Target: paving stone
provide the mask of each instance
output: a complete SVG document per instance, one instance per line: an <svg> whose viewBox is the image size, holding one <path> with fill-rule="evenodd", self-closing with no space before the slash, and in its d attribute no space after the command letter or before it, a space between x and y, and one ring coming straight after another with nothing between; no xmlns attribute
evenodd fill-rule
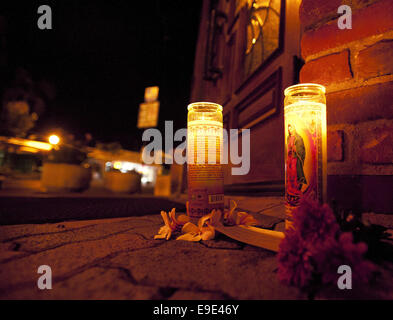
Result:
<svg viewBox="0 0 393 320"><path fill-rule="evenodd" d="M116 218L114 219L85 220L79 221L65 221L57 223L45 224L36 224L33 229L31 224L7 225L1 226L0 241L4 241L18 238L23 237L27 237L33 235L47 234L51 233L55 233L82 228L98 224L111 223L118 221L125 221L130 218Z"/></svg>
<svg viewBox="0 0 393 320"><path fill-rule="evenodd" d="M218 293L204 292L193 291L183 290L178 290L168 299L171 300L224 300L225 298L224 296Z"/></svg>
<svg viewBox="0 0 393 320"><path fill-rule="evenodd" d="M244 247L244 246L245 245L235 240L232 240L221 234L217 232L214 240L203 241L201 242L200 243L208 248L217 249L240 250Z"/></svg>
<svg viewBox="0 0 393 320"><path fill-rule="evenodd" d="M110 260L109 265L127 268L139 284L148 285L154 284L163 287L172 287L185 290L214 292L223 296L227 299L290 299L303 298L297 289L286 287L280 284L274 272L277 267L275 254L265 250L249 251L207 248L201 244L182 241L168 241L162 246L149 249L148 255L141 251L123 253Z"/></svg>
<svg viewBox="0 0 393 320"><path fill-rule="evenodd" d="M284 203L284 201L282 197L257 197L235 196L227 196L229 197L225 197L227 203L229 203L229 199L231 199L235 200L238 206L238 208L251 211L254 212L261 212L268 209L279 205Z"/></svg>
<svg viewBox="0 0 393 320"><path fill-rule="evenodd" d="M70 243L74 243L84 241L98 240L112 235L134 229L140 226L150 225L149 220L138 218L130 219L118 221L112 221L112 223L99 223L75 229L67 230L63 231L40 235L34 235L13 241L20 246L19 251L32 252L38 252ZM154 225L159 226L158 222Z"/></svg>
<svg viewBox="0 0 393 320"><path fill-rule="evenodd" d="M283 200L280 204L272 205L271 207L267 207L259 212L260 213L267 216L270 216L283 219L285 218L285 205Z"/></svg>
<svg viewBox="0 0 393 320"><path fill-rule="evenodd" d="M38 278L37 270L40 265L49 265L52 270L52 275L54 280L61 280L83 271L121 252L128 251L138 250L160 245L157 241L144 239L138 235L130 233L124 233L93 241L87 241L69 244L53 249L45 250L35 254L20 258L17 257L5 263L1 263L0 274L0 297L10 290L31 286L34 286Z"/></svg>
<svg viewBox="0 0 393 320"><path fill-rule="evenodd" d="M18 251L19 247L17 244L13 243L0 243L0 263L5 260L8 260L17 257L22 256L25 254L22 252Z"/></svg>
<svg viewBox="0 0 393 320"><path fill-rule="evenodd" d="M127 274L123 270L94 267L79 273L68 279L62 281L52 282L52 290L39 290L36 285L11 292L2 297L8 299L60 299L75 300L84 299L101 300L138 299L136 300L147 299L153 299L159 296L159 288L148 286L139 286L134 284L128 279Z"/></svg>
<svg viewBox="0 0 393 320"><path fill-rule="evenodd" d="M365 213L362 215L362 219L366 222L370 222L368 223L380 225L390 229L393 229L393 215L389 214L381 214L369 213Z"/></svg>
<svg viewBox="0 0 393 320"><path fill-rule="evenodd" d="M52 224L35 225L0 226L0 299L210 299L303 299L308 298L297 289L285 286L279 282L277 275L277 261L276 254L270 251L238 242L218 233L215 239L202 242L175 241L175 236L169 241L152 239L164 222L159 214L145 216L107 219L57 222ZM266 223L274 222L275 230L283 229L284 225L282 221L283 202L281 198L271 198L265 203L259 199L253 201L253 210L259 207L259 215L264 218ZM382 277L376 287L368 295L392 299L391 279L393 272L393 266L382 269ZM37 274L38 267L45 264L52 268L53 290L38 290L36 281L41 275ZM380 215L367 214L368 219L387 225L391 220ZM342 298L333 292L317 295L318 300L333 297ZM247 202L243 199L243 207ZM389 285L382 286L384 282Z"/></svg>
<svg viewBox="0 0 393 320"><path fill-rule="evenodd" d="M265 229L269 229L273 230L277 224L284 221L284 219L280 217L276 217L264 214L264 212L260 213L252 213L252 214L256 219L258 222L258 227L264 228Z"/></svg>

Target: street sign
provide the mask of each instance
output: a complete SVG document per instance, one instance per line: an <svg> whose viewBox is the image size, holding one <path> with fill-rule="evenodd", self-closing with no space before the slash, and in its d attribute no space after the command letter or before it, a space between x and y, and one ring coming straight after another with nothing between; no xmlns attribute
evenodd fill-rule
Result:
<svg viewBox="0 0 393 320"><path fill-rule="evenodd" d="M141 103L139 107L139 111L137 127L140 128L146 128L155 127L157 126L159 110L159 105L160 105L159 101L152 101L154 102L149 102Z"/></svg>
<svg viewBox="0 0 393 320"><path fill-rule="evenodd" d="M146 87L145 90L145 97L144 95L145 102L151 102L156 101L158 100L159 88L158 86L153 86L151 87Z"/></svg>

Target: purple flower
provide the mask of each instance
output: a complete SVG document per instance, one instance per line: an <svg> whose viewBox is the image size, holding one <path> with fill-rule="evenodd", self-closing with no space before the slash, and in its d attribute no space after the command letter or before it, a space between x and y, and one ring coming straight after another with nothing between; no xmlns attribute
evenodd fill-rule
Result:
<svg viewBox="0 0 393 320"><path fill-rule="evenodd" d="M293 211L293 215L294 219L293 223L293 227L299 231L303 239L310 242L321 241L329 237L335 237L339 230L339 226L333 212L329 206L325 204L321 206L318 202L305 198L300 202L300 206Z"/></svg>
<svg viewBox="0 0 393 320"><path fill-rule="evenodd" d="M303 289L308 287L318 279L324 284L335 284L340 275L336 273L340 265L347 265L351 267L354 281L363 282L367 282L375 268L372 263L364 259L364 255L367 250L367 245L364 243L354 243L352 233L340 233L340 229L333 212L326 204L321 206L317 202L306 199L301 202L300 206L293 211L293 226L285 231L285 238L281 241L278 254L278 275L280 280L286 284L295 286Z"/></svg>
<svg viewBox="0 0 393 320"><path fill-rule="evenodd" d="M323 243L321 243L313 256L317 268L322 277L322 282L326 284L330 283L332 284L336 283L340 275L337 272L339 265L347 265L351 267L352 273L352 278L354 283L365 283L369 280L371 275L375 270L375 266L370 262L364 259L364 255L367 250L367 246L364 242L358 243L353 243L353 237L351 232L341 233L338 240L328 240Z"/></svg>
<svg viewBox="0 0 393 320"><path fill-rule="evenodd" d="M280 280L286 284L302 288L306 287L312 278L313 270L310 259L311 253L308 249L306 243L295 229L287 230L285 238L281 241L278 256L279 267L278 268L278 275Z"/></svg>

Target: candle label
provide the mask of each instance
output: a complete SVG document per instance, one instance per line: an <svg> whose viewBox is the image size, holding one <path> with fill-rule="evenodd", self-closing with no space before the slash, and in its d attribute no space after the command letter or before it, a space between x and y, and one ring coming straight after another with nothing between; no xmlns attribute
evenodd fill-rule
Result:
<svg viewBox="0 0 393 320"><path fill-rule="evenodd" d="M285 116L285 184L286 218L289 226L292 219L292 212L299 204L302 197L307 197L322 202L324 193L323 186L323 159L322 154L324 149L322 144L326 143L323 139L323 123L326 123L325 108L324 104L312 102L299 102L286 106L284 110Z"/></svg>
<svg viewBox="0 0 393 320"><path fill-rule="evenodd" d="M224 179L222 167L220 163L220 152L223 139L223 127L221 122L204 120L204 121L197 120L188 123L187 149L188 167L188 174L189 214L193 217L200 217L209 213L214 209L219 209L223 210L224 204Z"/></svg>
<svg viewBox="0 0 393 320"><path fill-rule="evenodd" d="M189 209L190 216L199 217L210 213L214 209L223 209L224 202L223 185L223 175L221 165L188 165Z"/></svg>

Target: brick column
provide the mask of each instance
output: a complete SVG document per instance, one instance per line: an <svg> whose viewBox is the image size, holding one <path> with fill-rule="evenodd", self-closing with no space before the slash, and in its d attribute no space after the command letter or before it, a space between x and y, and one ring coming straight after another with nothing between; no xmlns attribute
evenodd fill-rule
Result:
<svg viewBox="0 0 393 320"><path fill-rule="evenodd" d="M393 0L303 0L300 9L300 19L304 30L301 42L301 51L305 64L300 73L300 82L314 82L327 86L328 155L328 193L330 200L335 199L348 207L378 212L393 213ZM344 3L352 8L352 29L340 30L337 23L340 16L337 12L338 7Z"/></svg>

